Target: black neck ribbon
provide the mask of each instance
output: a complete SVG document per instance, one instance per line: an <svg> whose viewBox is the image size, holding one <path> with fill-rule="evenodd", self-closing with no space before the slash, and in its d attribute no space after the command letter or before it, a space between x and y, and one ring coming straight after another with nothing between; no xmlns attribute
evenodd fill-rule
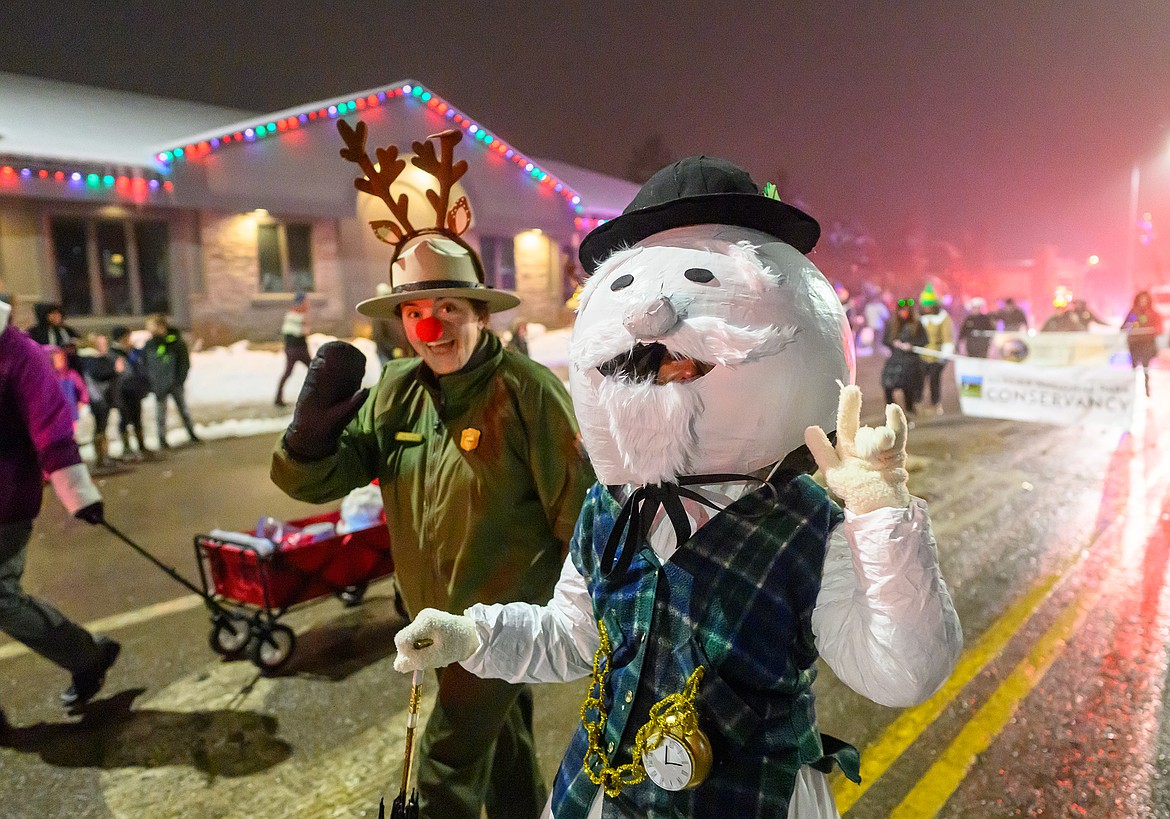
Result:
<svg viewBox="0 0 1170 819"><path fill-rule="evenodd" d="M628 570L635 554L647 537L659 508L664 509L673 527L677 545L681 547L692 536L691 527L682 502L683 497L698 502L718 512L723 510L710 500L688 487L696 485L735 482L754 482L767 486L767 480L752 475L733 473L713 473L681 476L674 483L648 484L635 488L624 502L606 543L601 560L602 573L607 576L615 572L620 576ZM619 487L610 487L610 491L616 498Z"/></svg>

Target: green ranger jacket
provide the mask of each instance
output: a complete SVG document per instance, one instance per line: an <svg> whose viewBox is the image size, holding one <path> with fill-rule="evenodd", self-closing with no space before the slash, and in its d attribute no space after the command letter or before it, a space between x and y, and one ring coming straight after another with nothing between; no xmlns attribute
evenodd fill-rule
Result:
<svg viewBox="0 0 1170 819"><path fill-rule="evenodd" d="M342 435L338 454L317 461L298 462L278 443L270 471L274 483L293 498L314 503L333 501L378 477L385 506L395 570L404 601L412 615L427 606L460 614L470 604L522 601L543 604L551 597L585 493L595 478L581 451L571 402L563 385L551 371L519 354L504 350L496 335L485 331L473 356L461 371L437 378L418 358L388 361L375 389Z"/></svg>

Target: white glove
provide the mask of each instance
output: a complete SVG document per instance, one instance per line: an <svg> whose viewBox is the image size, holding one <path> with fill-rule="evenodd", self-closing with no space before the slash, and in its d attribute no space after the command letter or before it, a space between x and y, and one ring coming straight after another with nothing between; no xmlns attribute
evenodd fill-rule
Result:
<svg viewBox="0 0 1170 819"><path fill-rule="evenodd" d="M901 408L895 404L886 405L886 426L860 428L861 391L856 385L843 387L839 401L836 449L831 444L821 427L811 426L806 429L805 441L825 476L829 489L841 499L847 509L856 514L864 514L883 507L906 508L911 503L907 486L908 474L905 468L907 428L906 418Z"/></svg>
<svg viewBox="0 0 1170 819"><path fill-rule="evenodd" d="M480 648L480 642L474 621L469 617L452 614L431 608L421 610L412 622L397 633L395 642L398 654L394 662L394 669L403 673L446 666L469 658Z"/></svg>

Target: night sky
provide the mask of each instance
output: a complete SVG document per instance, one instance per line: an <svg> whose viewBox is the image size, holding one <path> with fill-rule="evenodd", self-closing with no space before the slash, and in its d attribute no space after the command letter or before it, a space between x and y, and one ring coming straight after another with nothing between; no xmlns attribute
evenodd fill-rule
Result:
<svg viewBox="0 0 1170 819"><path fill-rule="evenodd" d="M940 239L987 241L999 258L1028 255L1040 243L1054 244L1069 258L1096 253L1119 266L1128 222L1130 168L1141 162L1141 205L1170 238L1170 159L1170 84L1170 4L1167 0L980 2L769 2L745 11L736 3L580 3L550 14L560 4L288 2L193 3L42 1L10 4L0 31L0 70L267 112L409 78L422 82L526 152L624 176L638 145L659 132L674 156L702 153L724 156L748 168L759 182L780 178L785 198L798 198L821 222L857 221L880 242L895 242L905 225L915 220Z"/></svg>

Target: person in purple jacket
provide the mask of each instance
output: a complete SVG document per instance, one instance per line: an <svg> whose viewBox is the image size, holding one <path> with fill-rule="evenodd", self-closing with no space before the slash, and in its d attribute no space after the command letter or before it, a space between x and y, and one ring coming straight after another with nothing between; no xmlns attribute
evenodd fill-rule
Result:
<svg viewBox="0 0 1170 819"><path fill-rule="evenodd" d="M120 644L107 637L95 637L50 605L23 592L21 582L33 522L41 507L45 475L68 512L94 526L104 521L103 499L91 479L75 443L72 415L42 347L21 330L8 325L11 307L0 299L0 630L71 673L73 682L60 698L65 706L81 705L91 699L100 689L120 650Z"/></svg>

